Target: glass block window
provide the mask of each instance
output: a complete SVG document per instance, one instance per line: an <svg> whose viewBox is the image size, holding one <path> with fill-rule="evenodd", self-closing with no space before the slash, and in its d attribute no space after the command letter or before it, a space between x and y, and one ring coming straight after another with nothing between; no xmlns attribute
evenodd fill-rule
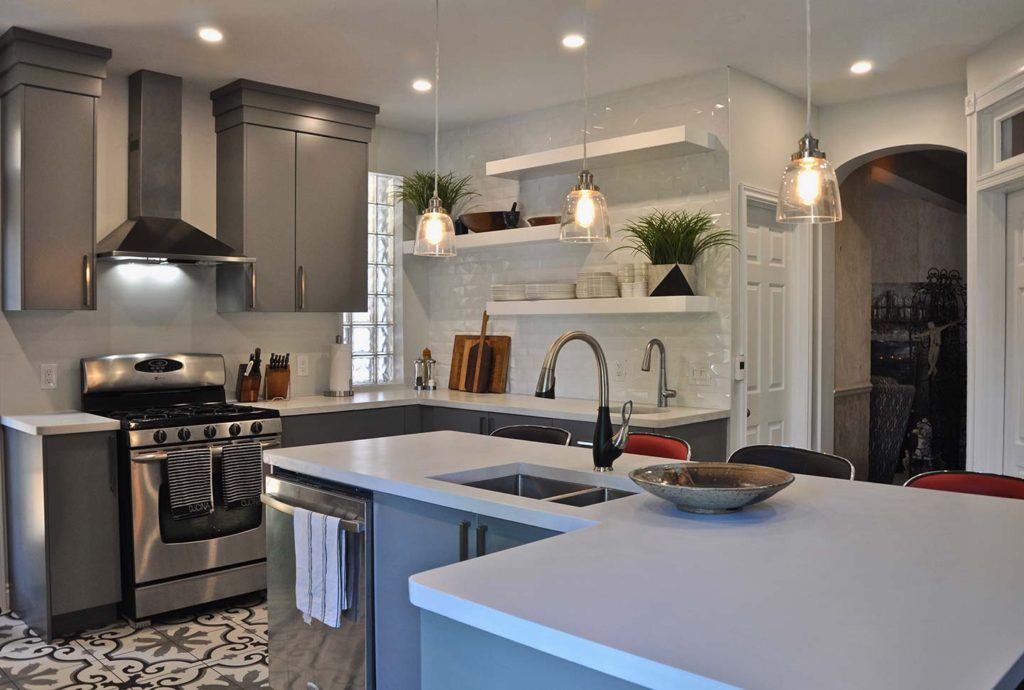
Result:
<svg viewBox="0 0 1024 690"><path fill-rule="evenodd" d="M343 324L353 349L353 385L367 385L391 383L396 380L396 256L401 227L401 210L394 198L394 189L401 181L402 177L371 172L369 176L368 221L368 310L362 313L347 313L343 315Z"/></svg>

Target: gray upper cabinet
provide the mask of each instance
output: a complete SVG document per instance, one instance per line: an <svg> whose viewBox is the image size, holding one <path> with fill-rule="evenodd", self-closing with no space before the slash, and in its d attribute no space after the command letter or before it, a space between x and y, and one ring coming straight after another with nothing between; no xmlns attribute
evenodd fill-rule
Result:
<svg viewBox="0 0 1024 690"><path fill-rule="evenodd" d="M303 133L297 135L296 218L296 252L299 310L318 312L367 311L367 252L368 146L362 143Z"/></svg>
<svg viewBox="0 0 1024 690"><path fill-rule="evenodd" d="M5 310L78 310L95 308L95 194L96 100L100 95L110 50L14 28L0 37L0 93L2 97L2 164L3 306Z"/></svg>
<svg viewBox="0 0 1024 690"><path fill-rule="evenodd" d="M291 311L295 304L295 134L290 131L255 125L236 126L219 134L217 141L217 238L257 260L254 264L218 266L218 303L221 311Z"/></svg>
<svg viewBox="0 0 1024 690"><path fill-rule="evenodd" d="M367 295L367 209L368 144L378 108L374 106L240 79L211 93L217 131L217 237L256 261L254 265L218 265L218 309L223 312L246 311L298 311L321 312L365 311Z"/></svg>

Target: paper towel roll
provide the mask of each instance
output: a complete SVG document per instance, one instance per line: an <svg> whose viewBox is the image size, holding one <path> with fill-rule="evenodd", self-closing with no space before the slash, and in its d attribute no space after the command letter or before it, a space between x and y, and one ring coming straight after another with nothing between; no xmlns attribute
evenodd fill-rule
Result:
<svg viewBox="0 0 1024 690"><path fill-rule="evenodd" d="M352 349L350 344L337 342L331 345L331 361L329 378L328 395L352 395Z"/></svg>

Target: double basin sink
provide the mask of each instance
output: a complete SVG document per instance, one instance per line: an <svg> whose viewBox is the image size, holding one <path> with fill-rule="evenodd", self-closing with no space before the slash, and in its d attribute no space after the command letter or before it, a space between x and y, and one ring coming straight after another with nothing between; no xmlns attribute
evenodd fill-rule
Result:
<svg viewBox="0 0 1024 690"><path fill-rule="evenodd" d="M584 507L634 495L634 492L608 487L594 486L561 479L556 479L519 472L490 478L467 481L444 478L445 480L471 487L559 504L580 507Z"/></svg>

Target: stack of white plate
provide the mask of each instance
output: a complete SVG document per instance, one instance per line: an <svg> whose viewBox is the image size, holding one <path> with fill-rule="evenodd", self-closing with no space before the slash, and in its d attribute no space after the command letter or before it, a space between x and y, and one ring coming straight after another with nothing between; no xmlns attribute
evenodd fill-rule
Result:
<svg viewBox="0 0 1024 690"><path fill-rule="evenodd" d="M619 296L617 276L609 272L580 272L577 276L577 280L575 292L577 298L607 298Z"/></svg>
<svg viewBox="0 0 1024 690"><path fill-rule="evenodd" d="M527 299L526 292L526 286L522 284L493 284L490 290L490 297L492 301L521 301Z"/></svg>
<svg viewBox="0 0 1024 690"><path fill-rule="evenodd" d="M531 283L525 285L526 299L535 300L571 299L575 297L575 285L572 283Z"/></svg>

